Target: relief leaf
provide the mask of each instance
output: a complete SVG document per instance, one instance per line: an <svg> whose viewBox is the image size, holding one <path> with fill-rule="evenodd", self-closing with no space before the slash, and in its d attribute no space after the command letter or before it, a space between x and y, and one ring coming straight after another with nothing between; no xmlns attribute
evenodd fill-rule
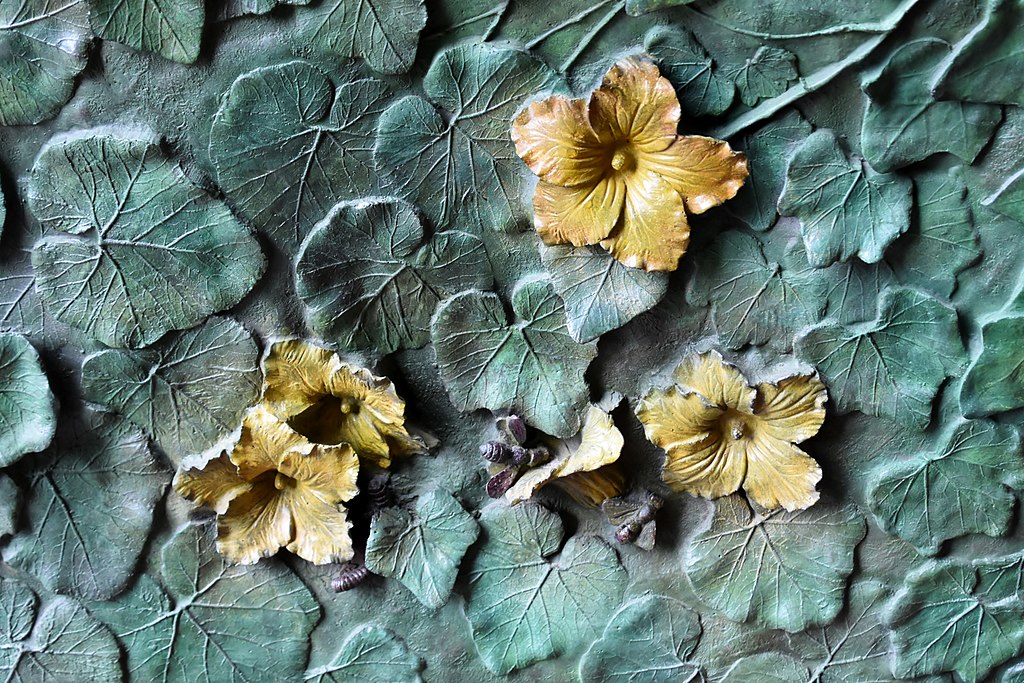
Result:
<svg viewBox="0 0 1024 683"><path fill-rule="evenodd" d="M631 16L637 16L668 7L687 5L695 1L693 0L625 0L625 6L626 12Z"/></svg>
<svg viewBox="0 0 1024 683"><path fill-rule="evenodd" d="M198 59L204 24L205 9L203 0L90 0L92 26L98 36L137 49L158 54L168 59L183 63L193 63Z"/></svg>
<svg viewBox="0 0 1024 683"><path fill-rule="evenodd" d="M715 500L710 526L692 539L687 553L686 571L698 598L733 621L751 621L763 627L795 632L830 623L842 609L847 577L853 569L854 549L866 534L866 524L854 508L822 501L806 510L793 513L782 511L763 513L755 511L742 496L735 495Z"/></svg>
<svg viewBox="0 0 1024 683"><path fill-rule="evenodd" d="M4 0L0 5L0 90L0 126L34 124L54 117L72 95L76 78L85 68L92 35L89 24L89 10L86 0Z"/></svg>
<svg viewBox="0 0 1024 683"><path fill-rule="evenodd" d="M732 103L735 91L735 84L719 72L707 51L692 33L675 25L671 30L665 27L653 27L644 38L645 49L657 62L661 72L674 86L683 112L688 118L722 114Z"/></svg>
<svg viewBox="0 0 1024 683"><path fill-rule="evenodd" d="M216 170L218 183L240 213L268 235L288 253L294 252L312 227L338 202L380 192L382 188L372 160L372 136L389 91L383 82L345 72L336 83L325 73L308 62L294 61L283 64L259 68L241 75L228 90L214 118L210 133L210 158Z"/></svg>
<svg viewBox="0 0 1024 683"><path fill-rule="evenodd" d="M627 603L613 616L604 630L603 636L592 644L581 660L578 679L583 683L598 681L606 683L661 683L665 681L680 683L697 683L703 680L699 666L688 659L697 645L701 635L701 625L697 613L675 598L658 595L648 595Z"/></svg>
<svg viewBox="0 0 1024 683"><path fill-rule="evenodd" d="M1016 0L988 0L985 15L978 24L957 43L950 58L944 63L942 72L935 78L934 89L940 98L989 103L1024 105L1024 44L1017 29L1024 23L1024 7Z"/></svg>
<svg viewBox="0 0 1024 683"><path fill-rule="evenodd" d="M841 413L857 410L870 415L892 418L907 426L925 427L931 420L931 405L943 380L957 373L965 361L965 352L959 333L956 311L926 293L903 287L891 287L881 293L876 320L864 323L845 325L829 320L814 326L797 337L794 344L797 355L818 369Z"/></svg>
<svg viewBox="0 0 1024 683"><path fill-rule="evenodd" d="M1015 498L1010 489L1024 485L1024 459L1021 455L1019 434L1013 428L986 421L968 421L960 424L941 447L917 453L906 459L878 468L869 481L867 491L868 505L882 529L914 544L924 554L935 554L945 540L973 533L1001 536L1009 530Z"/></svg>
<svg viewBox="0 0 1024 683"><path fill-rule="evenodd" d="M153 342L171 330L190 328L212 313L234 306L252 289L266 265L259 243L223 204L191 183L177 164L165 156L152 140L113 137L93 130L54 139L42 150L33 168L28 193L33 213L52 232L35 246L32 257L38 292L49 314L110 346L136 348Z"/></svg>
<svg viewBox="0 0 1024 683"><path fill-rule="evenodd" d="M728 73L735 83L743 104L751 107L757 104L760 100L776 96L784 92L790 83L797 78L796 55L782 48L770 46L760 46L751 58Z"/></svg>
<svg viewBox="0 0 1024 683"><path fill-rule="evenodd" d="M441 232L426 240L419 218L411 205L402 200L384 199L337 205L302 244L296 265L296 291L307 307L311 328L323 337L348 348L375 349L384 355L401 348L420 348L430 341L430 319L441 300L464 290L490 288L493 281L485 245L479 237L460 231Z"/></svg>
<svg viewBox="0 0 1024 683"><path fill-rule="evenodd" d="M432 323L432 335L441 377L455 406L462 412L484 407L495 411L507 409L521 416L533 426L550 435L565 438L575 435L581 427L583 409L589 402L589 390L583 374L597 354L596 343L579 344L570 336L563 304L547 280L526 280L517 284L512 296L512 307L517 319L510 324L502 302L496 294L468 290L442 303Z"/></svg>
<svg viewBox="0 0 1024 683"><path fill-rule="evenodd" d="M821 267L856 256L868 263L880 261L886 248L909 227L910 219L912 184L908 179L892 174L878 173L862 159L847 157L833 131L819 130L810 135L796 151L789 164L786 183L777 208L782 215L795 216L801 220L801 231L812 266Z"/></svg>
<svg viewBox="0 0 1024 683"><path fill-rule="evenodd" d="M310 634L319 616L319 606L301 580L283 564L266 561L254 566L230 566L216 553L212 528L189 525L175 534L152 563L154 573L159 565L160 581L150 573L142 574L131 591L110 602L93 604L92 610L110 627L125 648L130 681L192 681L196 671L209 681L301 680L309 648Z"/></svg>
<svg viewBox="0 0 1024 683"><path fill-rule="evenodd" d="M387 508L372 520L366 551L366 565L373 573L398 580L425 606L435 609L442 607L448 600L464 555L479 534L477 521L462 508L458 501L445 491L435 490L418 498L414 515L398 507Z"/></svg>
<svg viewBox="0 0 1024 683"><path fill-rule="evenodd" d="M498 674L506 674L538 661L572 651L600 634L622 597L627 577L614 550L595 536L574 536L562 545L564 529L559 516L531 502L511 508L493 503L483 511L481 518L485 541L470 571L466 611L478 651L488 670Z"/></svg>
<svg viewBox="0 0 1024 683"><path fill-rule="evenodd" d="M138 351L108 350L89 356L82 366L82 387L86 398L121 414L150 435L175 464L188 455L201 453L238 428L245 410L258 401L261 382L258 366L259 350L251 335L238 322L225 318L212 318L199 327L163 338L152 347Z"/></svg>
<svg viewBox="0 0 1024 683"><path fill-rule="evenodd" d="M764 652L740 659L727 671L721 683L747 683L754 681L761 683L799 683L808 679L808 669L801 662L786 654L779 652Z"/></svg>
<svg viewBox="0 0 1024 683"><path fill-rule="evenodd" d="M931 91L931 76L940 62L949 55L950 46L942 40L927 38L906 43L894 52L887 63L862 87L870 100L863 118L862 145L865 157L876 170L883 172L893 171L940 152L948 152L968 163L972 162L989 139L1002 116L999 106L935 100Z"/></svg>
<svg viewBox="0 0 1024 683"><path fill-rule="evenodd" d="M38 578L50 591L94 599L105 599L117 594L128 584L151 529L154 511L171 476L155 459L144 435L111 414L90 411L62 422L53 445L41 456L17 469L32 492L23 508L21 530L9 539L3 551L4 561Z"/></svg>
<svg viewBox="0 0 1024 683"><path fill-rule="evenodd" d="M21 491L17 484L7 476L0 472L0 538L14 533L16 525L21 502Z"/></svg>
<svg viewBox="0 0 1024 683"><path fill-rule="evenodd" d="M667 292L670 274L659 271L650 271L626 266L602 248L594 246L575 248L566 245L548 246L541 246L541 258L551 278L553 286L564 302L569 332L575 340L585 343L596 339L607 332L621 327L638 315L654 307Z"/></svg>
<svg viewBox="0 0 1024 683"><path fill-rule="evenodd" d="M13 334L0 334L0 467L6 467L15 463L26 454L39 452L49 445L54 435L57 421L57 401L52 392L38 354L34 348L24 337Z"/></svg>
<svg viewBox="0 0 1024 683"><path fill-rule="evenodd" d="M405 196L422 209L438 228L459 227L477 235L483 230L504 229L516 220L526 220L521 198L525 173L508 134L512 118L522 101L554 87L557 78L550 68L524 52L488 44L466 44L444 50L434 60L422 83L427 99L412 95L395 102L380 117L374 160L394 175Z"/></svg>
<svg viewBox="0 0 1024 683"><path fill-rule="evenodd" d="M392 632L382 627L370 624L365 624L358 627L348 635L329 664L307 670L304 680L316 683L348 683L356 681L360 683L420 683L422 679L419 673L421 666L420 659L412 653L404 642Z"/></svg>
<svg viewBox="0 0 1024 683"><path fill-rule="evenodd" d="M244 16L266 14L280 6L288 6L307 5L313 0L220 0L215 8L217 20L224 21Z"/></svg>
<svg viewBox="0 0 1024 683"><path fill-rule="evenodd" d="M1011 315L984 323L981 331L983 347L981 353L970 368L961 389L960 406L965 416L973 418L985 416L1024 407L1024 354L1020 343L1024 332L1024 316Z"/></svg>

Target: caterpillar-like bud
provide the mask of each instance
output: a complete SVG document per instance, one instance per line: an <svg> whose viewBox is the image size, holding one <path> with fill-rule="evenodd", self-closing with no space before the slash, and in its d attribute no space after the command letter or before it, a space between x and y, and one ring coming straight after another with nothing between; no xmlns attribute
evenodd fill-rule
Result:
<svg viewBox="0 0 1024 683"><path fill-rule="evenodd" d="M370 572L365 565L348 562L339 568L337 575L331 580L331 588L336 592L344 592L353 589L367 579Z"/></svg>
<svg viewBox="0 0 1024 683"><path fill-rule="evenodd" d="M501 498L515 482L519 474L519 468L514 466L510 466L505 468L490 478L486 485L486 491L489 497L494 498Z"/></svg>
<svg viewBox="0 0 1024 683"><path fill-rule="evenodd" d="M507 442L521 445L527 440L527 427L525 421L518 416L514 415L508 415L510 416L498 418L496 424L498 432Z"/></svg>
<svg viewBox="0 0 1024 683"><path fill-rule="evenodd" d="M496 463L505 463L511 461L514 456L514 448L521 448L517 446L513 447L500 441L488 441L480 446L480 454L485 460Z"/></svg>

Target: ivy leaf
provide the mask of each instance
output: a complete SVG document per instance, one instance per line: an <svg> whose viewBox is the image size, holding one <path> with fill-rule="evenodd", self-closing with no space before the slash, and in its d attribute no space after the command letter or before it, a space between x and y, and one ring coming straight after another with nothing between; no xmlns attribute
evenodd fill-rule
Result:
<svg viewBox="0 0 1024 683"><path fill-rule="evenodd" d="M1024 316L1012 315L985 323L982 329L982 351L970 368L961 389L960 405L964 415L971 418L980 417L1024 407L1024 359L1020 343L1024 329Z"/></svg>
<svg viewBox="0 0 1024 683"><path fill-rule="evenodd" d="M372 520L366 551L366 566L376 574L396 579L412 592L419 601L429 608L438 609L447 602L456 578L461 561L469 546L475 542L479 532L476 520L462 508L458 501L445 491L435 490L417 500L415 516L400 508L387 508Z"/></svg>
<svg viewBox="0 0 1024 683"><path fill-rule="evenodd" d="M877 171L889 172L927 158L936 153L948 152L968 163L972 162L990 138L1002 116L1000 107L990 105L934 100L929 79L941 61L949 55L950 45L940 39L928 38L906 43L896 50L885 64L863 87L870 100L863 119L862 144L865 157Z"/></svg>
<svg viewBox="0 0 1024 683"><path fill-rule="evenodd" d="M14 481L0 472L0 539L13 533L16 529L17 515L21 501L21 491Z"/></svg>
<svg viewBox="0 0 1024 683"><path fill-rule="evenodd" d="M31 249L17 249L0 256L0 331L10 331L33 335L43 331L48 321L44 319L42 308L34 284L31 263Z"/></svg>
<svg viewBox="0 0 1024 683"><path fill-rule="evenodd" d="M40 457L18 469L32 493L24 506L22 530L9 539L3 554L5 562L35 576L51 591L97 600L106 599L120 592L130 580L151 529L154 510L171 476L153 457L145 436L110 414L89 411L61 423L54 444Z"/></svg>
<svg viewBox="0 0 1024 683"><path fill-rule="evenodd" d="M1024 23L1024 7L1014 0L988 0L984 18L957 43L950 58L943 65L943 69L935 79L934 89L939 98L977 102L1024 105L1024 45L1016 29Z"/></svg>
<svg viewBox="0 0 1024 683"><path fill-rule="evenodd" d="M675 87L682 111L689 117L697 117L722 114L732 103L735 92L735 84L720 73L704 47L691 32L680 27L656 27L649 30L644 39L645 50L657 61L661 72Z"/></svg>
<svg viewBox="0 0 1024 683"><path fill-rule="evenodd" d="M896 243L897 248L886 257L902 282L930 291L941 297L949 297L956 287L957 275L981 256L978 234L968 200L966 187L957 168L950 172L938 171L923 172L915 176L916 210L917 217L914 228Z"/></svg>
<svg viewBox="0 0 1024 683"><path fill-rule="evenodd" d="M439 227L459 227L475 234L484 229L505 229L515 220L526 220L521 199L525 175L508 133L512 117L523 101L555 86L556 77L549 67L522 51L476 43L452 47L438 54L423 80L423 89L429 100L410 95L392 104L380 117L375 152L376 163L393 173L405 194Z"/></svg>
<svg viewBox="0 0 1024 683"><path fill-rule="evenodd" d="M687 301L694 306L713 306L713 316L718 333L727 348L738 349L750 344L759 346L774 341L783 348L788 347L796 330L819 321L825 309L828 283L822 276L822 272L808 267L802 247L788 249L781 264L767 259L760 241L754 236L736 231L729 231L719 235L699 253L696 263L696 272L687 295Z"/></svg>
<svg viewBox="0 0 1024 683"><path fill-rule="evenodd" d="M33 168L28 190L32 211L45 227L65 233L44 237L35 247L32 258L39 295L51 315L110 346L135 348L148 345L170 330L190 328L210 314L234 306L252 289L266 265L259 245L250 232L235 219L226 206L190 183L180 168L151 141L87 132L58 138L44 147Z"/></svg>
<svg viewBox="0 0 1024 683"><path fill-rule="evenodd" d="M827 299L827 316L842 324L848 324L873 319L877 313L879 295L887 288L899 284L892 267L885 261L867 265L855 258L847 262L834 264L825 269L826 277L830 284Z"/></svg>
<svg viewBox="0 0 1024 683"><path fill-rule="evenodd" d="M794 344L797 356L817 367L829 389L830 395L842 413L858 410L870 415L892 418L907 426L925 427L931 419L931 405L943 380L959 371L965 360L965 353L959 333L956 312L930 295L905 287L891 287L882 292L875 321L851 325L825 321L800 334Z"/></svg>
<svg viewBox="0 0 1024 683"><path fill-rule="evenodd" d="M733 621L751 621L761 626L795 632L831 622L842 609L846 580L853 568L854 548L865 536L866 524L852 507L820 502L809 509L792 513L781 511L763 513L753 510L744 498L734 495L716 500L710 526L691 540L687 553L686 571L698 597Z"/></svg>
<svg viewBox="0 0 1024 683"><path fill-rule="evenodd" d="M626 0L625 3L626 12L631 16L638 16L658 10L663 8L686 5L695 1L693 0Z"/></svg>
<svg viewBox="0 0 1024 683"><path fill-rule="evenodd" d="M113 601L94 604L91 609L111 628L126 650L129 679L140 681L192 681L200 672L205 681L301 680L309 648L309 636L319 616L319 606L301 580L281 563L263 562L254 567L230 566L216 553L212 529L190 525L177 533L164 546L159 559L160 582L149 573L141 575L132 590ZM275 655L268 658L269 647Z"/></svg>
<svg viewBox="0 0 1024 683"><path fill-rule="evenodd" d="M495 411L508 409L545 433L564 439L574 435L580 430L583 409L589 402L589 390L582 375L597 354L596 343L578 344L570 335L562 302L547 280L527 280L516 284L511 304L518 321L509 324L503 303L496 294L468 290L441 303L432 324L432 336L441 377L454 404L462 412L484 407Z"/></svg>
<svg viewBox="0 0 1024 683"><path fill-rule="evenodd" d="M407 645L391 631L375 625L363 624L349 634L329 664L309 670L305 675L305 680L317 683L347 683L353 681L364 683L419 683L422 679L419 673L421 665L420 659L408 649Z"/></svg>
<svg viewBox="0 0 1024 683"><path fill-rule="evenodd" d="M54 117L72 95L76 78L85 68L92 35L89 24L89 9L85 0L36 0L32 2L10 0L0 3L0 42L4 47L0 57L0 126L34 124Z"/></svg>
<svg viewBox="0 0 1024 683"><path fill-rule="evenodd" d="M308 5L312 0L218 0L215 10L217 19L221 22L249 15L260 15L269 13L278 7Z"/></svg>
<svg viewBox="0 0 1024 683"><path fill-rule="evenodd" d="M880 526L886 531L912 543L924 554L935 554L945 540L973 533L1001 536L1009 530L1015 498L1010 489L1024 485L1024 462L1020 455L1020 439L1014 428L985 421L968 421L960 424L949 436L943 446L932 451L918 452L908 459L880 467L871 478L867 488L868 504Z"/></svg>
<svg viewBox="0 0 1024 683"><path fill-rule="evenodd" d="M750 681L757 681L761 683L794 683L800 681L808 680L809 669L789 655L778 652L765 652L746 657L736 662L727 672L721 683L746 683Z"/></svg>
<svg viewBox="0 0 1024 683"><path fill-rule="evenodd" d="M205 16L204 0L174 0L170 2L159 0L90 0L92 27L98 36L136 49L155 53L174 61L189 64L198 60Z"/></svg>
<svg viewBox="0 0 1024 683"><path fill-rule="evenodd" d="M314 46L334 56L345 58L362 57L373 70L384 74L399 74L409 70L415 58L419 34L426 24L427 14L422 0L326 0L304 10L298 15L297 36L303 46Z"/></svg>
<svg viewBox="0 0 1024 683"><path fill-rule="evenodd" d="M541 246L541 258L551 278L553 287L564 302L569 332L575 340L585 343L596 339L605 333L623 326L638 315L654 307L668 291L669 273L631 268L624 265L604 249L596 247L575 248L560 246Z"/></svg>
<svg viewBox="0 0 1024 683"><path fill-rule="evenodd" d="M237 322L224 318L212 318L200 327L163 338L151 348L139 351L106 350L85 358L82 370L82 384L85 397L123 415L154 438L176 464L189 455L202 453L238 428L246 409L258 401L261 382L258 366L259 350L251 335Z"/></svg>
<svg viewBox="0 0 1024 683"><path fill-rule="evenodd" d="M209 154L217 173L218 183L244 217L269 234L287 253L293 253L311 228L339 201L377 193L383 188L373 167L370 138L389 92L384 82L347 73L336 85L327 74L305 61L293 61L284 64L256 69L240 76L225 95L211 127Z"/></svg>
<svg viewBox="0 0 1024 683"><path fill-rule="evenodd" d="M52 392L38 354L32 346L24 337L13 334L0 334L0 467L6 467L15 463L26 454L41 451L49 445L54 435L57 422L57 401Z"/></svg>
<svg viewBox="0 0 1024 683"><path fill-rule="evenodd" d="M1011 589L1024 583L1018 555L1015 563L982 559L970 563L953 560L927 562L908 576L903 587L890 604L887 620L891 627L891 638L895 653L893 672L899 679L954 670L965 683L976 683L984 679L991 670L1019 653L1024 645L1024 601L1019 593Z"/></svg>
<svg viewBox="0 0 1024 683"><path fill-rule="evenodd" d="M0 676L6 681L74 681L78 683L105 683L122 680L118 645L109 631L80 605L69 598L55 597L38 610L36 596L22 584L9 579L0 579Z"/></svg>
<svg viewBox="0 0 1024 683"><path fill-rule="evenodd" d="M730 70L729 75L735 83L742 102L748 106L753 106L763 99L777 96L786 90L789 84L797 78L796 55L782 48L770 46L762 46L743 64Z"/></svg>
<svg viewBox="0 0 1024 683"><path fill-rule="evenodd" d="M607 683L658 683L665 681L684 683L703 681L699 666L687 660L696 647L701 634L701 625L697 614L675 598L658 595L651 595L628 602L614 615L604 630L603 636L592 644L581 661L579 675L581 683L600 681Z"/></svg>
<svg viewBox="0 0 1024 683"><path fill-rule="evenodd" d="M790 162L785 186L777 208L781 214L800 218L802 234L810 262L818 268L856 256L869 264L881 260L885 249L909 227L912 183L899 175L878 173L861 159L847 157L834 134L827 130L819 130L810 135L796 151Z"/></svg>
<svg viewBox="0 0 1024 683"><path fill-rule="evenodd" d="M535 504L526 503L512 508L497 504L486 507L481 517L485 541L469 574L470 584L466 610L478 651L486 667L493 673L506 674L538 661L572 651L600 633L622 597L627 578L614 550L594 536L573 536L562 546L564 529L559 516Z"/></svg>
<svg viewBox="0 0 1024 683"><path fill-rule="evenodd" d="M811 134L811 126L798 112L790 111L778 119L770 122L755 132L744 137L740 145L747 157L750 170L750 176L735 198L725 204L725 209L754 231L766 231L774 225L778 217L777 204L783 189L789 160L797 146Z"/></svg>
<svg viewBox="0 0 1024 683"><path fill-rule="evenodd" d="M494 284L485 246L480 238L460 231L440 232L428 241L413 207L402 200L381 199L337 205L303 242L296 265L296 291L306 305L311 326L318 334L349 348L371 348L385 355L401 348L419 348L430 342L429 321L441 299L467 289L488 289Z"/></svg>

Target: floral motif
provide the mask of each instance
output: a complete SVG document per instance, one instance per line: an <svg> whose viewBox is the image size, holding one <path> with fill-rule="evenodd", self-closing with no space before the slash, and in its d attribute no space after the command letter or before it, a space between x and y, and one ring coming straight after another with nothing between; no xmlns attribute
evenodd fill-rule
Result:
<svg viewBox="0 0 1024 683"><path fill-rule="evenodd" d="M426 452L426 446L420 438L409 433L405 425L405 404L387 378L375 376L367 370L343 363L334 351L299 340L288 340L273 344L264 363L264 401L271 412L312 442L324 444L349 443L360 457L383 468L390 467L392 457Z"/></svg>
<svg viewBox="0 0 1024 683"><path fill-rule="evenodd" d="M811 507L820 497L815 487L822 477L819 465L796 445L817 433L825 418L826 389L816 374L792 375L774 383L763 383L751 388L737 368L724 362L718 352L709 352L684 361L675 372L676 385L664 390L651 390L635 410L649 439L668 453L662 477L673 489L711 498L726 496L742 487L753 501L767 509L783 507L791 511Z"/></svg>
<svg viewBox="0 0 1024 683"><path fill-rule="evenodd" d="M349 533L351 527L342 504L357 495L356 481L359 463L352 446L344 443L332 446L312 443L260 406L250 410L244 419L239 440L231 450L196 466L183 465L174 479L174 488L181 495L197 503L213 508L218 514L218 551L230 561L249 565L274 554L282 547L311 562L318 564L346 561L354 555Z"/></svg>
<svg viewBox="0 0 1024 683"><path fill-rule="evenodd" d="M702 136L677 136L681 109L675 91L653 63L635 56L618 61L607 73L600 87L586 100L554 96L530 104L513 122L511 134L518 155L540 179L533 198L536 229L547 244L601 245L625 265L650 270L675 270L690 241L687 213L698 214L735 196L749 174L745 155L733 151L727 143Z"/></svg>

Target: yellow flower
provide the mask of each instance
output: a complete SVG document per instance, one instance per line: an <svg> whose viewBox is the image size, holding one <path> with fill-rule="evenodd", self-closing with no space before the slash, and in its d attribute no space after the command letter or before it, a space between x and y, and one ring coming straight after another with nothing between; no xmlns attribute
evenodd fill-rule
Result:
<svg viewBox="0 0 1024 683"><path fill-rule="evenodd" d="M675 270L690 240L687 213L701 213L735 196L749 174L745 155L733 151L727 143L706 137L677 135L681 109L673 87L652 63L632 56L613 65L588 101L555 96L530 104L513 122L511 134L518 155L540 179L533 198L536 229L547 244L602 245L625 265L650 270Z"/></svg>
<svg viewBox="0 0 1024 683"><path fill-rule="evenodd" d="M174 488L181 495L197 503L213 508L218 514L218 551L231 562L250 564L274 554L282 547L311 562L318 564L347 561L354 555L349 533L351 527L341 504L357 495L358 458L349 444L330 446L312 444L260 406L246 413L239 439L233 449L197 467L183 465L174 478Z"/></svg>
<svg viewBox="0 0 1024 683"><path fill-rule="evenodd" d="M676 385L666 390L651 390L635 411L649 439L668 453L662 477L675 490L712 498L724 496L743 488L752 500L766 509L783 507L791 511L812 506L820 497L815 488L822 476L819 465L796 445L817 433L825 418L826 389L816 375L794 375L773 383L763 383L750 388L741 373L714 351L686 360L675 372Z"/></svg>
<svg viewBox="0 0 1024 683"><path fill-rule="evenodd" d="M313 442L325 444L349 443L358 455L383 468L390 467L391 455L409 455L427 451L423 441L409 433L405 425L405 404L387 378L376 377L367 370L341 362L336 353L300 340L289 340L273 344L264 363L264 401L270 411Z"/></svg>

